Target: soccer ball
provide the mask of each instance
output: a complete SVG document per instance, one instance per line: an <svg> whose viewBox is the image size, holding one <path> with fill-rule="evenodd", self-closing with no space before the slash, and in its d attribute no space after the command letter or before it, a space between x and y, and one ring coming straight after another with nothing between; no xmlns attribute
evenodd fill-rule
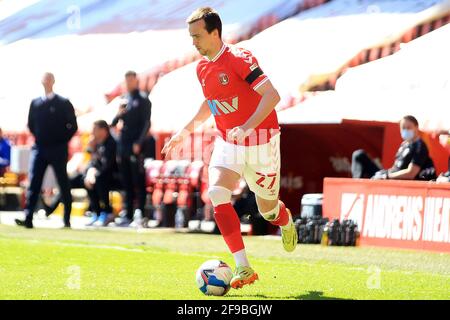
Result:
<svg viewBox="0 0 450 320"><path fill-rule="evenodd" d="M233 276L232 270L225 262L218 260L208 260L199 267L196 273L196 280L198 288L206 295L223 296L229 291L230 287L230 282Z"/></svg>

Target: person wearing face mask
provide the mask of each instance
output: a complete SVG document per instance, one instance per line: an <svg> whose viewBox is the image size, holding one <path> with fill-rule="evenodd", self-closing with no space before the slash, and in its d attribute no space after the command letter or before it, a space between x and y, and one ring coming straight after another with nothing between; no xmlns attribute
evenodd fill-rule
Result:
<svg viewBox="0 0 450 320"><path fill-rule="evenodd" d="M428 149L425 143L419 136L419 124L416 118L412 115L408 115L403 117L400 122L401 136L403 140L396 154L393 166L389 169L385 170L371 159L364 150L358 150L353 153L352 160L352 178L392 179L399 180L431 180L436 179L436 171L432 159L430 158Z"/></svg>
<svg viewBox="0 0 450 320"><path fill-rule="evenodd" d="M436 181L439 183L449 183L450 181L450 159L449 157L448 164L448 171L444 173L443 173L438 177ZM437 133L439 135L446 135L450 137L450 131L450 130L442 130ZM450 138L449 139L449 144L450 142Z"/></svg>

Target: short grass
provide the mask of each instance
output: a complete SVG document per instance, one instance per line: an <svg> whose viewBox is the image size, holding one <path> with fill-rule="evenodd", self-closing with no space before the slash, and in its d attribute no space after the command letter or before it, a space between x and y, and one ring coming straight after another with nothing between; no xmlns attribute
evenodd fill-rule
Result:
<svg viewBox="0 0 450 320"><path fill-rule="evenodd" d="M0 299L219 299L205 296L195 286L195 272L198 266L207 259L218 258L232 264L232 259L220 236L185 234L164 230L148 232L124 231L115 232L107 231L47 230L43 229L27 230L15 227L0 225ZM300 245L293 254L283 252L280 241L261 237L246 237L245 242L253 265L261 278L255 285L239 290L232 290L222 299L450 299L450 254L443 254L374 248L323 247L319 245Z"/></svg>

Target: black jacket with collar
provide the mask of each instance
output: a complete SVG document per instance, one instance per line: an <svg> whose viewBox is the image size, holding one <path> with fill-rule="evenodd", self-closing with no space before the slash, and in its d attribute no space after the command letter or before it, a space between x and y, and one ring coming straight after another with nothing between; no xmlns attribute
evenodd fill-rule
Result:
<svg viewBox="0 0 450 320"><path fill-rule="evenodd" d="M146 94L139 91L140 90L136 90L127 95L128 102L126 110L122 115L115 118L112 122L111 126L116 126L120 119L124 123L118 140L120 153L131 153L133 143L134 144L142 145L150 128L151 108L151 103Z"/></svg>
<svg viewBox="0 0 450 320"><path fill-rule="evenodd" d="M35 139L36 145L40 147L49 147L63 145L67 145L70 140L76 132L78 128L75 113L73 106L69 100L56 94L50 99L36 98L31 103L28 116L28 126Z"/></svg>

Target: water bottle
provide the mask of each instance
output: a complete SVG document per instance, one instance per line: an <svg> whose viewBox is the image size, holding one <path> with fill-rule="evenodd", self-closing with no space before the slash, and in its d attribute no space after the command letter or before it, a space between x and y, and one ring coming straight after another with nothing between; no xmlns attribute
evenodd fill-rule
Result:
<svg viewBox="0 0 450 320"><path fill-rule="evenodd" d="M182 210L183 209L178 208L175 215L175 228L183 228L185 224L185 219L184 214Z"/></svg>
<svg viewBox="0 0 450 320"><path fill-rule="evenodd" d="M143 213L141 209L136 209L134 213L133 219L137 227L142 227L143 215Z"/></svg>

